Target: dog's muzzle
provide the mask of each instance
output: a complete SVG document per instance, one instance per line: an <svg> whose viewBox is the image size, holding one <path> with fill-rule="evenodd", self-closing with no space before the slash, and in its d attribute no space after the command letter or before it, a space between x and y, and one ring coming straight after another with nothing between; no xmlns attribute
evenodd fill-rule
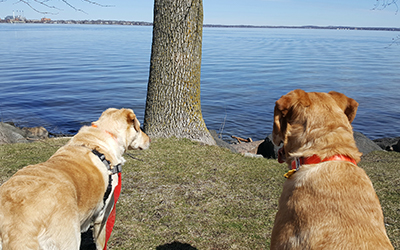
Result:
<svg viewBox="0 0 400 250"><path fill-rule="evenodd" d="M278 162L280 163L284 163L286 159L285 155L285 151L283 145L278 151Z"/></svg>

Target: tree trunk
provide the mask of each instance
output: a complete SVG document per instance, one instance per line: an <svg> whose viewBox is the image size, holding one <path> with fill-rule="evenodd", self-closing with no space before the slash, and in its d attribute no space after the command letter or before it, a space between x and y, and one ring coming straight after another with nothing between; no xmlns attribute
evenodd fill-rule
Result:
<svg viewBox="0 0 400 250"><path fill-rule="evenodd" d="M168 137L175 136L179 138L187 138L209 144L215 144L214 140L207 129L202 116L200 100L200 85L203 19L203 7L202 0L155 0L154 9L153 36L151 59L144 124L144 131L152 137Z"/></svg>

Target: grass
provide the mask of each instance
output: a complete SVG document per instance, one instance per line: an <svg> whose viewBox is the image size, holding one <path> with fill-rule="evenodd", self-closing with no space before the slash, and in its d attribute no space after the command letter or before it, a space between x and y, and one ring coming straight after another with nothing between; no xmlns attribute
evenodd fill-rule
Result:
<svg viewBox="0 0 400 250"><path fill-rule="evenodd" d="M269 249L270 237L286 168L275 160L260 158L248 158L215 146L206 146L184 139L155 139L148 151L129 151L143 162L126 156L127 161L123 168L122 192L117 207L117 218L113 233L109 242L109 249ZM384 212L387 231L395 249L400 249L400 201L400 153L375 152L364 156L359 166L365 169L374 184ZM7 179L20 168L26 165L44 161L66 142L66 139L49 139L44 142L4 145L0 145L0 184Z"/></svg>

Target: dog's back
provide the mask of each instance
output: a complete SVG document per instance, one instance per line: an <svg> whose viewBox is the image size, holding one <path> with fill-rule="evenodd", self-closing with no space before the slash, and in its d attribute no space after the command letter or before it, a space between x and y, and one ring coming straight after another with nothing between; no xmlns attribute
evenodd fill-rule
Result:
<svg viewBox="0 0 400 250"><path fill-rule="evenodd" d="M11 178L0 187L0 235L2 239L4 249L39 249L39 245L45 249L78 249L81 225L80 219L84 220L91 216L90 211L96 206L101 207L102 197L105 191L105 183L104 178L96 168L87 150L83 147L66 148L62 147L48 161L35 165L28 166L20 170ZM88 155L88 157L76 157L82 155Z"/></svg>
<svg viewBox="0 0 400 250"><path fill-rule="evenodd" d="M325 93L305 92L301 90L295 90L280 98L276 103L274 114L273 141L277 145L284 143L280 155L280 162L286 162L292 169L287 176L280 199L271 239L271 249L393 249L385 230L383 214L379 201L371 182L364 170L355 165L360 161L361 154L356 146L351 125L359 104L354 100L336 92Z"/></svg>
<svg viewBox="0 0 400 250"><path fill-rule="evenodd" d="M279 208L276 218L272 235L271 249L393 249L388 239L383 222L383 216L380 204L372 185L364 170L350 163L344 162L327 162L312 166L302 165L303 171L298 172L285 182L279 204Z"/></svg>
<svg viewBox="0 0 400 250"><path fill-rule="evenodd" d="M123 153L128 149L148 149L150 142L149 137L141 131L139 122L131 109L119 109L109 108L103 112L99 119L90 126L84 126L66 145L62 147L47 161L36 165L27 166L19 171L0 187L0 243L0 249L14 250L19 249L79 249L80 237L80 232L84 232L99 219L103 219L104 199L107 187L115 184L111 175L116 170L124 163ZM105 244L103 237L105 230L96 233L96 247L103 249Z"/></svg>

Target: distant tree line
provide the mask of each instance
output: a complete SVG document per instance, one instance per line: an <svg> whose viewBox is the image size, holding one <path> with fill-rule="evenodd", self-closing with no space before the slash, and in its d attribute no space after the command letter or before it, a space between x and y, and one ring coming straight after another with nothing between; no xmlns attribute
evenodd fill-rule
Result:
<svg viewBox="0 0 400 250"><path fill-rule="evenodd" d="M386 27L363 27L341 26L279 26L257 25L231 25L209 24L204 24L203 27L216 28L260 28L283 29L321 29L344 30L360 30L393 31L400 31L400 28ZM23 22L28 23L38 23L61 24L87 24L110 25L128 25L147 26L151 26L154 24L152 22L136 21L107 20L52 20L47 18L43 18L40 20L34 20L24 19ZM14 21L8 19L0 19L0 23L9 23Z"/></svg>
<svg viewBox="0 0 400 250"><path fill-rule="evenodd" d="M152 22L134 21L127 21L105 20L52 20L48 18L43 18L39 20L33 20L27 19L19 20L24 22L25 23L40 23L61 24L89 24L108 25L129 25L148 26L152 26ZM15 21L15 20L9 18L7 19L0 19L0 23L11 23Z"/></svg>

